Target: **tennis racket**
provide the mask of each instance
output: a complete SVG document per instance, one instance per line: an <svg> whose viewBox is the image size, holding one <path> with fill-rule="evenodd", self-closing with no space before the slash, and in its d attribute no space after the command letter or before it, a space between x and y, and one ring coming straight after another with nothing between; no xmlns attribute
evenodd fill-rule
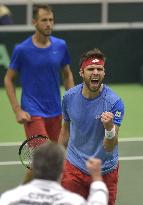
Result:
<svg viewBox="0 0 143 205"><path fill-rule="evenodd" d="M46 136L38 135L37 136L33 136L28 139L27 139L24 141L22 143L19 148L19 152L18 152L20 160L23 166L27 168L27 169L31 169L31 167L33 155L34 150L42 144L48 141L50 139Z"/></svg>

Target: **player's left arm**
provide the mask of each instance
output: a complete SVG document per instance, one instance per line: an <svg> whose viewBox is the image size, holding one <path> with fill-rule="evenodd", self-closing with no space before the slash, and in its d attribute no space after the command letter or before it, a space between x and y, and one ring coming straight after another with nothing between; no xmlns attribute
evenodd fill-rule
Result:
<svg viewBox="0 0 143 205"><path fill-rule="evenodd" d="M68 64L64 66L62 70L62 74L63 82L65 89L67 90L73 87L74 85L74 81L72 72L70 68L70 64L69 66Z"/></svg>
<svg viewBox="0 0 143 205"><path fill-rule="evenodd" d="M109 112L103 112L101 118L101 120L105 129L105 135L103 143L104 147L107 152L111 152L118 143L119 128L123 119L124 113L124 105L122 101L123 100L119 100L113 107L111 111Z"/></svg>

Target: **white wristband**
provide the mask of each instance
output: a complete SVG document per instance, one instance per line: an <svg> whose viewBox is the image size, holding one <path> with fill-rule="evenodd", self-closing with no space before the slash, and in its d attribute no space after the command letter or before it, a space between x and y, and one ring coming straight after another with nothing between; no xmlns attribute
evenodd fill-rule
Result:
<svg viewBox="0 0 143 205"><path fill-rule="evenodd" d="M105 138L109 139L113 139L115 136L116 131L115 130L115 126L114 126L111 131L109 131L105 129Z"/></svg>

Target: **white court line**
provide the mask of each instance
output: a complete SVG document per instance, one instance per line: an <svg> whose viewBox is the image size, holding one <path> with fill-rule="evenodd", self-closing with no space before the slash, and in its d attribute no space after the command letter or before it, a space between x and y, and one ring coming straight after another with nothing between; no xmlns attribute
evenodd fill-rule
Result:
<svg viewBox="0 0 143 205"><path fill-rule="evenodd" d="M119 160L122 161L128 161L139 160L143 160L143 156L131 156L127 157L120 157ZM5 162L0 162L0 166L13 165L21 165L22 164L21 161L3 161Z"/></svg>
<svg viewBox="0 0 143 205"><path fill-rule="evenodd" d="M23 143L21 142L2 142L1 144L0 142L0 146L19 146Z"/></svg>
<svg viewBox="0 0 143 205"><path fill-rule="evenodd" d="M129 156L127 157L120 157L119 160L122 161L136 160L143 160L143 156Z"/></svg>
<svg viewBox="0 0 143 205"><path fill-rule="evenodd" d="M140 142L138 141L143 141L143 137L139 137L135 138L121 138L120 137L119 142L136 142L134 141Z"/></svg>
<svg viewBox="0 0 143 205"><path fill-rule="evenodd" d="M11 165L19 165L23 164L19 161L6 161L4 162L0 162L0 166Z"/></svg>
<svg viewBox="0 0 143 205"><path fill-rule="evenodd" d="M143 137L138 137L136 138L119 138L119 142L131 142L138 141L136 142L140 141L143 141ZM2 142L1 144L0 142L0 146L17 146L21 145L22 142Z"/></svg>

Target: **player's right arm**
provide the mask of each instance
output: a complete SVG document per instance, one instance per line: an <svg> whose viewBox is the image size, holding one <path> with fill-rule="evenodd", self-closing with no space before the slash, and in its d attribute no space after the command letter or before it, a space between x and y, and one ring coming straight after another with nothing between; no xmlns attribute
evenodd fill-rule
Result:
<svg viewBox="0 0 143 205"><path fill-rule="evenodd" d="M67 147L69 139L70 129L70 123L71 122L67 121L64 120L61 130L58 142L59 143L65 146L66 147Z"/></svg>
<svg viewBox="0 0 143 205"><path fill-rule="evenodd" d="M22 110L17 99L16 95L16 91L15 87L14 82L13 82L16 77L17 73L12 69L8 69L8 70L5 76L4 81L5 88L10 102L12 108L16 116L16 119L18 123L22 123L29 122L31 120L31 116L26 112Z"/></svg>

